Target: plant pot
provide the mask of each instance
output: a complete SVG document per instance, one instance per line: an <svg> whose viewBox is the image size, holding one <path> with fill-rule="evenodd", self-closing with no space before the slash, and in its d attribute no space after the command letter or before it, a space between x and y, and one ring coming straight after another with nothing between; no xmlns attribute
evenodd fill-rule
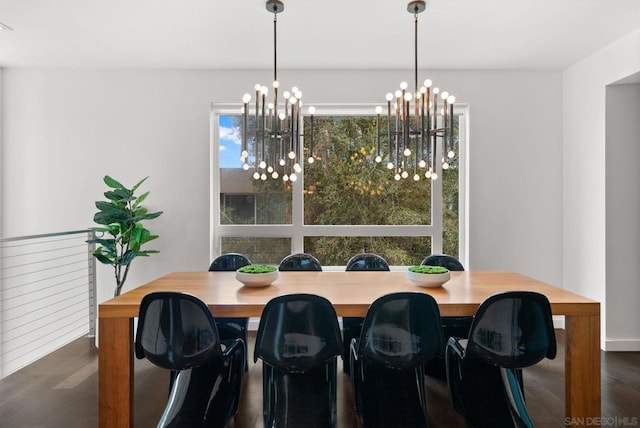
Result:
<svg viewBox="0 0 640 428"><path fill-rule="evenodd" d="M278 277L279 272L277 271L262 273L245 273L236 271L236 279L248 287L265 287L271 285Z"/></svg>
<svg viewBox="0 0 640 428"><path fill-rule="evenodd" d="M418 286L428 288L436 288L440 287L450 279L450 272L448 271L444 273L418 273L407 270L406 277L413 283Z"/></svg>

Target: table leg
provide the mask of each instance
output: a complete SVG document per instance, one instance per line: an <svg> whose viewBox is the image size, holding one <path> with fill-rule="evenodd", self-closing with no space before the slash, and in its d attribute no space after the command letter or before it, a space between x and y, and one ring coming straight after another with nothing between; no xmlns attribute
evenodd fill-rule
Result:
<svg viewBox="0 0 640 428"><path fill-rule="evenodd" d="M565 374L565 426L587 426L591 427L600 426L601 408L601 370L600 337L600 315L590 315L588 316L567 316L565 321L566 325Z"/></svg>
<svg viewBox="0 0 640 428"><path fill-rule="evenodd" d="M133 328L133 321L129 318L99 318L99 359L98 364L99 380L99 427L104 428L112 428L133 427L134 423L133 400L133 340L132 336Z"/></svg>

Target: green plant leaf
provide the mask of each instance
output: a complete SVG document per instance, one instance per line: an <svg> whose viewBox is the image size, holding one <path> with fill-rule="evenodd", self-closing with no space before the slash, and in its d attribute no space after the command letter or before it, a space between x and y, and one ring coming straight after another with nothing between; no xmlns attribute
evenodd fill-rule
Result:
<svg viewBox="0 0 640 428"><path fill-rule="evenodd" d="M116 189L126 189L121 183L107 175L103 178L103 180L107 186Z"/></svg>
<svg viewBox="0 0 640 428"><path fill-rule="evenodd" d="M138 197L133 204L133 208L135 209L136 208L147 198L150 193L150 191L147 191Z"/></svg>
<svg viewBox="0 0 640 428"><path fill-rule="evenodd" d="M113 191L108 191L103 194L108 199L112 201L121 202L125 202L129 201L133 199L133 195L131 191L124 189L117 189Z"/></svg>
<svg viewBox="0 0 640 428"><path fill-rule="evenodd" d="M98 254L94 253L94 255L98 261L102 263L103 264L109 265L113 264L111 259L102 254Z"/></svg>
<svg viewBox="0 0 640 428"><path fill-rule="evenodd" d="M121 265L125 265L125 266L129 265L138 254L136 251L130 250L124 253L124 254L119 261L120 266Z"/></svg>
<svg viewBox="0 0 640 428"><path fill-rule="evenodd" d="M136 193L135 192L144 181L150 177L147 176L134 185L132 189L131 190L132 193Z"/></svg>

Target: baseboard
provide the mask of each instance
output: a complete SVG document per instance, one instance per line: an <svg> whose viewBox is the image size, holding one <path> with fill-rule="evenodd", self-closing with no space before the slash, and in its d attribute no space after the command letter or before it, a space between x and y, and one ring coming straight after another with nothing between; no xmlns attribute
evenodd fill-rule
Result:
<svg viewBox="0 0 640 428"><path fill-rule="evenodd" d="M553 316L553 324L555 329L565 329L565 317L563 316Z"/></svg>
<svg viewBox="0 0 640 428"><path fill-rule="evenodd" d="M640 351L640 340L636 339L618 339L610 340L605 340L605 344L604 351L623 352L636 352Z"/></svg>

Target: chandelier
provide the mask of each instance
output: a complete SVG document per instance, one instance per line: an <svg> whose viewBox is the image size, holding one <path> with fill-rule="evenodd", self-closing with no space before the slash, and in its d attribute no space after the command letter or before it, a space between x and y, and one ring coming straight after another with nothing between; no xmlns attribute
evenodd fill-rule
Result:
<svg viewBox="0 0 640 428"><path fill-rule="evenodd" d="M386 162L387 168L393 171L395 180L407 179L411 175L416 182L423 177L434 180L438 178L438 151L442 150L440 158L442 169L448 169L450 160L455 157L454 146L454 123L453 108L456 97L434 86L428 78L420 88L418 82L418 14L425 10L426 2L422 0L415 0L408 3L407 10L414 15L414 91L409 91L407 82L402 82L399 89L392 93L387 93L386 132L387 141L386 154L381 146L380 126L383 110L381 106L376 107L377 147L376 163Z"/></svg>
<svg viewBox="0 0 640 428"><path fill-rule="evenodd" d="M302 169L300 165L303 149L302 141L304 125L302 121L302 92L295 86L289 91L282 91L282 99L278 99L280 86L277 76L277 14L284 10L284 4L278 0L266 0L266 9L273 14L274 65L272 87L272 98L269 97L269 88L265 85L255 84L255 98L252 103L252 95L246 92L242 99L243 105L242 110L241 139L242 149L241 156L242 168L247 171L253 168L253 176L254 180L280 179L295 182ZM311 106L308 110L313 125L313 116L315 109ZM310 153L309 162L313 162L313 158Z"/></svg>

